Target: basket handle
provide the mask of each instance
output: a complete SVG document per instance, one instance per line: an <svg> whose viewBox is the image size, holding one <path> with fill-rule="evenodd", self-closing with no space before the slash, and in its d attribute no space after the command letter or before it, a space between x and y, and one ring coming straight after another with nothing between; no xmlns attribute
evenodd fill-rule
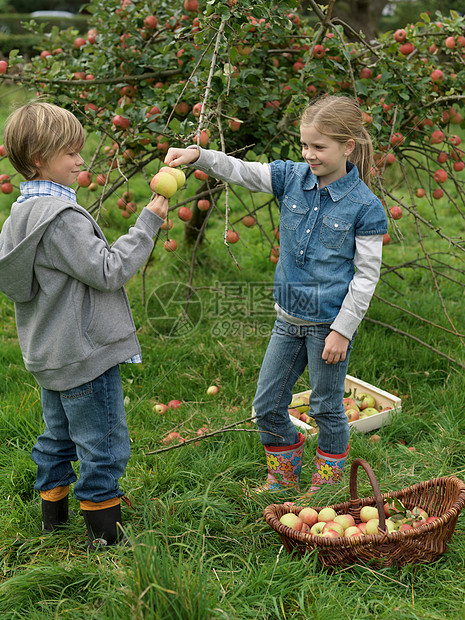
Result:
<svg viewBox="0 0 465 620"><path fill-rule="evenodd" d="M370 465L364 459L356 458L352 463L350 473L350 493L351 501L354 502L359 501L357 490L357 470L360 465L365 471L368 477L373 490L379 517L379 527L383 532L387 532L385 520L384 503L376 477Z"/></svg>

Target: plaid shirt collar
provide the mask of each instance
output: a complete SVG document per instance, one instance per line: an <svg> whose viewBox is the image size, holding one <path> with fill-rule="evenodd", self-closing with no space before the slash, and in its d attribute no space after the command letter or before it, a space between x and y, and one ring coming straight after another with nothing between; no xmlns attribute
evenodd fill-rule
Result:
<svg viewBox="0 0 465 620"><path fill-rule="evenodd" d="M17 200L17 202L23 202L33 197L46 196L56 196L65 198L77 203L75 191L71 188L48 180L31 180L33 181L20 182L20 188L21 194Z"/></svg>

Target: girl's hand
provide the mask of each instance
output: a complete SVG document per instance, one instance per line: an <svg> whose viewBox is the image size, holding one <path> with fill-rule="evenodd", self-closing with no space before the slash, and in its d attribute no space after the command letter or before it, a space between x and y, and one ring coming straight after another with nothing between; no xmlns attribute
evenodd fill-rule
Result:
<svg viewBox="0 0 465 620"><path fill-rule="evenodd" d="M164 163L171 167L177 167L181 165L186 165L194 163L198 159L200 155L199 150L194 148L190 149L173 148L169 148L169 149L165 157Z"/></svg>
<svg viewBox="0 0 465 620"><path fill-rule="evenodd" d="M164 197L160 195L156 195L156 197L152 200L150 202L146 207L154 213L163 219L167 219L166 218L168 214L168 209L169 205L168 200Z"/></svg>
<svg viewBox="0 0 465 620"><path fill-rule="evenodd" d="M341 361L345 361L347 350L349 343L349 339L335 331L331 331L325 339L325 346L322 355L322 359L328 364L335 364Z"/></svg>

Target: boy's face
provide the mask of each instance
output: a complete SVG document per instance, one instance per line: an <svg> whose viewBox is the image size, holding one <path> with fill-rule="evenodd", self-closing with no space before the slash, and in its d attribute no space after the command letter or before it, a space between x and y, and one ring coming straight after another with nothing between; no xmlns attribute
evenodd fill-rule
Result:
<svg viewBox="0 0 465 620"><path fill-rule="evenodd" d="M39 173L35 180L49 180L65 186L70 186L74 184L80 171L80 168L84 161L78 152L72 148L68 148L61 151L51 159L43 163L39 161L35 162L38 169Z"/></svg>

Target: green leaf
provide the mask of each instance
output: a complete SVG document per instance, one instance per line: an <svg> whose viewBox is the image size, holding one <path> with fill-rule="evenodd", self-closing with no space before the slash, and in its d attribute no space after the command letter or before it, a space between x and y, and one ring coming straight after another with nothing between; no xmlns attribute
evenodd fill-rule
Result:
<svg viewBox="0 0 465 620"><path fill-rule="evenodd" d="M423 11L420 15L421 19L426 23L430 23L430 17L428 13L424 12Z"/></svg>

